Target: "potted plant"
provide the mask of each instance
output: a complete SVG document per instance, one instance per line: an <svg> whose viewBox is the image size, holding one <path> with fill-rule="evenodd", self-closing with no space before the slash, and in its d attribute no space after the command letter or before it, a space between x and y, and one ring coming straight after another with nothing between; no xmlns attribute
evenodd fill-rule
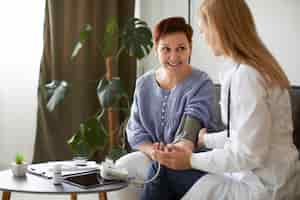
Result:
<svg viewBox="0 0 300 200"><path fill-rule="evenodd" d="M25 176L27 169L28 164L25 162L24 157L21 153L17 153L15 156L15 161L11 164L11 168L13 175L18 177L23 176Z"/></svg>
<svg viewBox="0 0 300 200"><path fill-rule="evenodd" d="M125 153L124 148L124 128L127 122L127 117L121 121L118 118L118 113L122 112L124 116L129 116L130 103L128 95L122 87L121 81L119 77L112 77L112 67L118 64L119 57L122 52L126 52L129 56L133 56L139 60L149 54L153 46L152 36L151 31L146 22L136 18L129 19L124 27L120 30L117 24L117 20L111 17L106 25L103 39L99 46L100 54L105 61L106 74L99 80L96 93L98 97L101 108L96 113L96 114L80 124L79 128L67 142L70 146L73 152L78 155L83 154L90 158L97 152L103 152L106 148L113 159L118 157ZM49 99L47 106L48 110L52 111L58 103L62 101L69 87L68 81L53 81L45 86ZM80 34L79 39L74 48L71 57L72 62L79 53L88 39L90 34L93 30L92 25L86 24ZM121 142L117 142L116 137L121 137ZM106 124L104 119L107 115L108 123Z"/></svg>

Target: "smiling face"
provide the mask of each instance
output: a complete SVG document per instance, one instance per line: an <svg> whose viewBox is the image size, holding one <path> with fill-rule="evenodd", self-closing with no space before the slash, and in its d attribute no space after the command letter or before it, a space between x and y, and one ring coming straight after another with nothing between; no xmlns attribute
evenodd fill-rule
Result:
<svg viewBox="0 0 300 200"><path fill-rule="evenodd" d="M173 33L167 34L165 36L160 38L158 42L158 44L156 50L159 60L162 66L169 70L176 70L188 65L188 62L191 55L191 45L188 40L186 36L183 32L177 32Z"/></svg>

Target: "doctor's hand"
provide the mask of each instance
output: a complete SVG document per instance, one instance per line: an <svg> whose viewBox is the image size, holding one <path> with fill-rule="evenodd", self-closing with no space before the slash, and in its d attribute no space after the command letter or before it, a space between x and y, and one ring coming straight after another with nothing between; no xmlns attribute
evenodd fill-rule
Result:
<svg viewBox="0 0 300 200"><path fill-rule="evenodd" d="M198 134L198 140L197 147L200 148L205 146L204 141L204 136L207 132L207 129L206 128L202 128L202 130L201 128Z"/></svg>
<svg viewBox="0 0 300 200"><path fill-rule="evenodd" d="M190 160L192 153L192 152L190 149L180 146L172 144L169 144L164 147L164 150L157 150L155 153L155 157L158 162L167 167L171 169L180 170L190 169L191 167Z"/></svg>

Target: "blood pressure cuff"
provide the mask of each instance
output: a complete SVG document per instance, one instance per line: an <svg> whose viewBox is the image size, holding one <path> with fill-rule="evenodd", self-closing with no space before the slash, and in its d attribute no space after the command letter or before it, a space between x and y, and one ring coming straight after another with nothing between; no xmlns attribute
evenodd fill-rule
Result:
<svg viewBox="0 0 300 200"><path fill-rule="evenodd" d="M196 146L198 138L198 134L200 130L202 127L202 123L200 120L187 115L184 115L181 120L178 128L175 135L174 143L176 143L184 139L193 142Z"/></svg>

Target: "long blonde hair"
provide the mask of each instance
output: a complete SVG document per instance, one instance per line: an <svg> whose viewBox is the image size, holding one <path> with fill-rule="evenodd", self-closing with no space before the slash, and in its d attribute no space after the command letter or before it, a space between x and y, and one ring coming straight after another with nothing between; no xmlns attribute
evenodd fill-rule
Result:
<svg viewBox="0 0 300 200"><path fill-rule="evenodd" d="M199 9L199 14L202 19L206 21L210 34L215 34L218 38L220 43L219 45L224 55L232 58L236 63L246 64L255 68L264 78L270 87L278 85L282 88L289 88L290 84L286 75L277 61L263 43L258 35L252 15L248 6L244 0L204 0Z"/></svg>

